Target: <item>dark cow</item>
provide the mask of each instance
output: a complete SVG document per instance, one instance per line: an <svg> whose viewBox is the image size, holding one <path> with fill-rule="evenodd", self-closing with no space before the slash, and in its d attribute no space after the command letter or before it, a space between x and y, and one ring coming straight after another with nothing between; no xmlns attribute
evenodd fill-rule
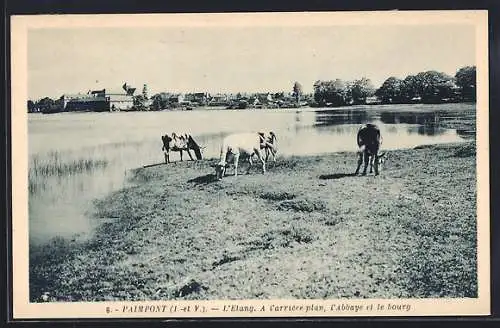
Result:
<svg viewBox="0 0 500 328"><path fill-rule="evenodd" d="M358 165L355 174L358 174L361 166L364 161L363 175L366 175L367 171L368 164L370 164L370 173L372 173L373 166L375 170L375 175L379 175L379 169L385 157L385 153L379 153L380 146L382 142L381 134L379 129L376 125L372 124L366 124L359 129L357 135L357 144L359 148L358 153Z"/></svg>
<svg viewBox="0 0 500 328"><path fill-rule="evenodd" d="M183 151L187 152L191 160L194 160L189 150L193 150L197 159L200 160L202 159L202 155L200 146L195 142L191 135L185 134L177 135L176 133L172 133L172 137L167 134L161 137L163 143L162 150L164 153L165 163L170 163L170 151L176 151L180 152L180 160L183 161Z"/></svg>

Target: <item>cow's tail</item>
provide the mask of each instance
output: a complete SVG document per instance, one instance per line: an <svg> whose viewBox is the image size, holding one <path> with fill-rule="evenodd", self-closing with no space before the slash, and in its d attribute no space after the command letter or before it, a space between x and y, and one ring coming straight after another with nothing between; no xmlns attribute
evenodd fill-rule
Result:
<svg viewBox="0 0 500 328"><path fill-rule="evenodd" d="M196 143L192 137L193 136L189 136L188 138L189 148L193 149L195 153L197 160L201 160L202 159L202 155L200 146Z"/></svg>
<svg viewBox="0 0 500 328"><path fill-rule="evenodd" d="M202 154L200 148L195 148L194 150L196 158L199 160L203 159L202 158Z"/></svg>

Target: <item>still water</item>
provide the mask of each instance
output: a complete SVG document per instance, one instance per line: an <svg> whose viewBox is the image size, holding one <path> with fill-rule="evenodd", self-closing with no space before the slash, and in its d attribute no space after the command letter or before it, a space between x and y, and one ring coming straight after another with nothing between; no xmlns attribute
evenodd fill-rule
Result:
<svg viewBox="0 0 500 328"><path fill-rule="evenodd" d="M424 144L459 142L474 136L471 132L445 128L450 121L475 119L475 105L467 104L434 105L363 106L331 109L271 110L214 110L159 112L91 113L29 114L28 122L30 184L29 204L30 243L44 242L55 236L68 237L87 234L94 227L91 218L92 201L124 186L131 169L163 162L161 135L174 132L188 132L204 149L204 158L218 157L221 139L230 132L247 131L274 131L278 137L279 156L320 154L342 151L354 151L356 147L356 133L361 124L370 122L379 125L383 138L383 149L387 150L413 147ZM51 166L56 161L59 166L86 160L91 160L104 165L90 165L82 170L34 174L34 166ZM178 153L173 153L170 160L178 160ZM210 172L200 172L201 176Z"/></svg>

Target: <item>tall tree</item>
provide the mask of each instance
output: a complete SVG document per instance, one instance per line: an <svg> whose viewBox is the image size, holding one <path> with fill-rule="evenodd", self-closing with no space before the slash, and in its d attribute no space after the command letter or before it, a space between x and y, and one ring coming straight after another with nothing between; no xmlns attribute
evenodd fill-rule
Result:
<svg viewBox="0 0 500 328"><path fill-rule="evenodd" d="M400 99L398 99L402 102L409 102L413 99L419 96L419 86L417 77L413 75L408 75L402 82L400 86Z"/></svg>
<svg viewBox="0 0 500 328"><path fill-rule="evenodd" d="M32 100L28 100L27 103L27 107L28 113L30 113L34 112L36 107L35 108L35 104Z"/></svg>
<svg viewBox="0 0 500 328"><path fill-rule="evenodd" d="M398 78L394 77L390 77L384 81L380 88L375 91L375 95L380 99L382 103L386 104L393 103L397 103L401 101L401 92L402 80Z"/></svg>
<svg viewBox="0 0 500 328"><path fill-rule="evenodd" d="M146 110L148 109L146 105L147 99L146 100L142 94L140 94L133 97L133 104L136 110Z"/></svg>
<svg viewBox="0 0 500 328"><path fill-rule="evenodd" d="M298 82L294 82L293 89L293 94L298 105L300 102L300 100L303 93L303 89L301 84Z"/></svg>
<svg viewBox="0 0 500 328"><path fill-rule="evenodd" d="M314 99L317 104L321 106L340 106L345 105L349 103L351 99L349 90L345 82L340 79L338 79L331 81L316 81L313 86L314 90Z"/></svg>
<svg viewBox="0 0 500 328"><path fill-rule="evenodd" d="M168 99L169 95L166 93L165 92L161 92L161 93L156 94L151 97L151 108L154 110L160 110L167 107L168 105Z"/></svg>
<svg viewBox="0 0 500 328"><path fill-rule="evenodd" d="M354 104L366 104L366 98L371 96L374 94L375 90L370 80L364 77L359 80L354 80L350 86L350 94L352 98Z"/></svg>
<svg viewBox="0 0 500 328"><path fill-rule="evenodd" d="M44 97L37 102L36 105L42 112L50 112L54 110L55 110L55 101L52 99L48 97Z"/></svg>
<svg viewBox="0 0 500 328"><path fill-rule="evenodd" d="M435 71L427 71L418 73L415 77L416 83L416 89L419 95L424 103L437 103L441 102L445 98L451 98L453 91L453 79L448 75L444 73Z"/></svg>
<svg viewBox="0 0 500 328"><path fill-rule="evenodd" d="M143 87L142 93L143 99L147 100L149 99L148 96L148 89L146 84L144 84Z"/></svg>
<svg viewBox="0 0 500 328"><path fill-rule="evenodd" d="M476 66L467 66L459 69L455 75L456 84L460 88L461 96L462 100L467 101L476 101Z"/></svg>

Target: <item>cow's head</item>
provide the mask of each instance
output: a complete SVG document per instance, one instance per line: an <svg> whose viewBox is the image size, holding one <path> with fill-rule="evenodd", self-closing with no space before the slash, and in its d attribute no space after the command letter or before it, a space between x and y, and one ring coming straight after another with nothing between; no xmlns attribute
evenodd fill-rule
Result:
<svg viewBox="0 0 500 328"><path fill-rule="evenodd" d="M215 173L217 180L221 180L225 174L227 166L227 163L223 161L216 163L215 166Z"/></svg>
<svg viewBox="0 0 500 328"><path fill-rule="evenodd" d="M161 137L163 144L162 150L169 150L170 146L169 148L170 141L172 141L172 138L170 136L166 135L165 135Z"/></svg>
<svg viewBox="0 0 500 328"><path fill-rule="evenodd" d="M275 144L275 143L277 140L276 134L272 131L270 131L269 134L269 142L273 144Z"/></svg>

